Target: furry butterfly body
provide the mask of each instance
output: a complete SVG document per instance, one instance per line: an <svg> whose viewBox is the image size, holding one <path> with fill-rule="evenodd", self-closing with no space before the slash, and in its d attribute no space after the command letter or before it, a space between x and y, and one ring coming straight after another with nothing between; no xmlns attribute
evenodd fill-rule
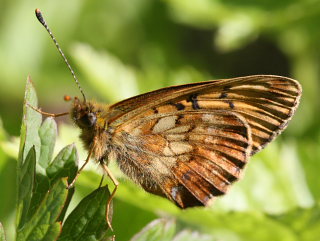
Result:
<svg viewBox="0 0 320 241"><path fill-rule="evenodd" d="M250 156L262 149L279 134L287 125L298 105L301 94L301 85L296 81L286 77L267 75L252 76L203 82L169 87L136 96L109 106L75 98L71 111L72 118L81 130L81 138L93 158L103 165L107 165L110 158L115 158L121 170L130 178L148 192L168 198L182 208L195 206L208 205L216 197L224 194L232 183L238 180Z"/></svg>

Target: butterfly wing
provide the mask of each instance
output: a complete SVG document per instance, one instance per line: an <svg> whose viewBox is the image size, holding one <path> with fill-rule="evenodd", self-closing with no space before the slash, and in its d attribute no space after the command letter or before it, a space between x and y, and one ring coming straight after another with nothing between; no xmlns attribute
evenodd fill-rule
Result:
<svg viewBox="0 0 320 241"><path fill-rule="evenodd" d="M210 81L171 87L165 88L134 97L117 103L111 107L110 125L116 128L133 120L160 113L165 113L186 110L228 110L242 115L248 123L251 129L252 135L252 155L262 149L268 143L278 136L287 125L298 105L301 94L301 86L297 81L285 77L269 75L258 75L252 76L221 80Z"/></svg>
<svg viewBox="0 0 320 241"><path fill-rule="evenodd" d="M165 196L183 208L193 206L206 205L216 196L224 194L232 182L238 179L249 157L261 149L278 135L284 129L297 107L301 94L301 87L295 80L284 77L259 75L230 79L204 82L161 89L125 100L110 107L108 128L113 129L114 152L120 167L124 172L147 191L158 195Z"/></svg>
<svg viewBox="0 0 320 241"><path fill-rule="evenodd" d="M250 155L251 149L251 133L248 125L244 118L237 114L229 111L203 111L181 111L177 113L159 113L133 121L124 125L116 132L114 137L115 143L119 143L115 154L121 170L147 191L159 195L164 196L173 201L179 206L183 208L202 205L208 205L212 199L225 193L232 182L238 179Z"/></svg>

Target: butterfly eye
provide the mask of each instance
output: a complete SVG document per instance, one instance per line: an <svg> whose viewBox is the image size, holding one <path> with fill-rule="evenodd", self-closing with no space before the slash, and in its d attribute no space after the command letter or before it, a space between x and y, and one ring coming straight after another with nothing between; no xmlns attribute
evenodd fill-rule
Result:
<svg viewBox="0 0 320 241"><path fill-rule="evenodd" d="M90 113L84 115L76 121L80 128L89 128L95 125L96 123L97 118L95 113L91 112L88 112Z"/></svg>

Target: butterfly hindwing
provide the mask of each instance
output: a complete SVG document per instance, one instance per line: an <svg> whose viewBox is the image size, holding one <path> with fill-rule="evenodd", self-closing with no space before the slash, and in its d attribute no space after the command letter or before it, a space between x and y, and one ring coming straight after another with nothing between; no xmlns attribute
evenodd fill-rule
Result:
<svg viewBox="0 0 320 241"><path fill-rule="evenodd" d="M251 149L251 137L250 128L246 122L240 115L227 111L180 111L179 114L175 113L162 114L158 113L142 119L138 119L122 126L118 131L114 138L123 143L122 150L118 152L117 160L122 171L148 191L160 195L165 196L174 201L182 208L198 205L207 205L213 197L224 194L232 182L238 179L250 155ZM130 170L134 166L137 170Z"/></svg>

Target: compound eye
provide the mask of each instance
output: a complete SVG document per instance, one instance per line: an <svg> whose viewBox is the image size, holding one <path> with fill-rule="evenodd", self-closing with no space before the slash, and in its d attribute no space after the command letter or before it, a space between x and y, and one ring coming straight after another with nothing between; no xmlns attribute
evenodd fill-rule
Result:
<svg viewBox="0 0 320 241"><path fill-rule="evenodd" d="M81 128L89 128L95 125L97 120L96 114L94 113L89 113L85 115L84 115L76 121L78 126Z"/></svg>

